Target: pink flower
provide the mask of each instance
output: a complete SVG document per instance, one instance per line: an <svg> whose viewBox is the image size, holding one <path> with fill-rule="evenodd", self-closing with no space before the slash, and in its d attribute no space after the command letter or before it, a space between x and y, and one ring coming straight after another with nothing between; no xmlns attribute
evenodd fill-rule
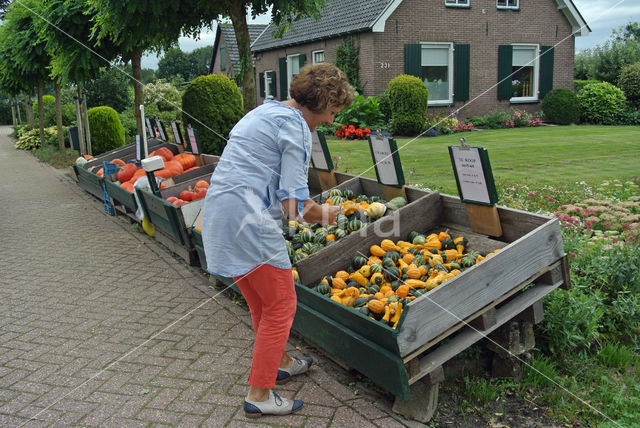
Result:
<svg viewBox="0 0 640 428"><path fill-rule="evenodd" d="M527 195L527 196L532 197L532 196L536 196L536 193L534 192L529 192Z"/></svg>
<svg viewBox="0 0 640 428"><path fill-rule="evenodd" d="M577 256L576 253L571 252L573 253L569 253L569 257L574 258Z"/></svg>

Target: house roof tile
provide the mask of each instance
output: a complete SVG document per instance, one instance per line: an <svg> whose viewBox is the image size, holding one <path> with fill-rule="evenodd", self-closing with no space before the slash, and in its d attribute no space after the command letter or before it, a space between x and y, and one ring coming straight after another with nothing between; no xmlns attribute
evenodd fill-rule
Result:
<svg viewBox="0 0 640 428"><path fill-rule="evenodd" d="M239 68L240 57L233 26L229 23L220 23L219 27L224 38L227 52L230 60L236 70ZM255 41L262 33L268 25L264 24L250 24L248 25L250 40L251 42Z"/></svg>
<svg viewBox="0 0 640 428"><path fill-rule="evenodd" d="M316 40L335 37L345 34L360 32L370 30L381 15L395 0L326 0L325 7L321 13L321 18L317 20L310 18L303 18L293 23L291 28L281 39L273 36L276 27L272 25L256 40L252 46L253 53L280 47L289 46Z"/></svg>

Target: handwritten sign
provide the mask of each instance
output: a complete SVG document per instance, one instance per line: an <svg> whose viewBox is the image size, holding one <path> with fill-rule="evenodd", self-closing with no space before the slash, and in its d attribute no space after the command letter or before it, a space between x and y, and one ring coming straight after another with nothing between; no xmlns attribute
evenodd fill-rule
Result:
<svg viewBox="0 0 640 428"><path fill-rule="evenodd" d="M170 122L176 145L182 145L186 148L186 141L183 141L183 140L180 129L176 121L172 120Z"/></svg>
<svg viewBox="0 0 640 428"><path fill-rule="evenodd" d="M168 141L166 131L162 122L159 118L155 118L156 127L159 133L161 141Z"/></svg>
<svg viewBox="0 0 640 428"><path fill-rule="evenodd" d="M199 154L199 147L197 139L197 134L196 130L189 126L188 128L187 126L187 134L189 142L191 146L191 152L194 154Z"/></svg>
<svg viewBox="0 0 640 428"><path fill-rule="evenodd" d="M449 150L452 163L461 200L465 202L487 205L493 205L497 200L497 195L488 157L488 152L481 147L471 147L449 146Z"/></svg>
<svg viewBox="0 0 640 428"><path fill-rule="evenodd" d="M151 121L149 117L147 117L149 116L145 117L146 124L149 135L151 138L155 138L156 137Z"/></svg>
<svg viewBox="0 0 640 428"><path fill-rule="evenodd" d="M324 135L322 131L315 131L311 133L312 137L312 141L311 160L313 168L324 171L332 171L334 167L328 147Z"/></svg>
<svg viewBox="0 0 640 428"><path fill-rule="evenodd" d="M399 187L403 186L405 182L403 171L398 152L395 140L391 138L372 134L369 137L369 143L372 157L378 181L380 184Z"/></svg>

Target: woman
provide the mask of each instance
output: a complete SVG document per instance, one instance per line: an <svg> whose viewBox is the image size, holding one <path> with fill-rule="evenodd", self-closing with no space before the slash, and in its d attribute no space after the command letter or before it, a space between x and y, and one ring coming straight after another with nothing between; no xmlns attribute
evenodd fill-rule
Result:
<svg viewBox="0 0 640 428"><path fill-rule="evenodd" d="M288 356L284 351L296 309L296 297L289 258L281 228L283 216L326 225L335 223L339 207L320 205L309 199L307 176L311 150L311 133L320 123L332 123L336 113L353 101L353 92L343 72L329 63L303 67L290 85L290 99L283 102L269 100L243 117L232 129L229 140L211 179L211 185L205 200L202 221L204 247L210 273L233 278L248 303L256 336L249 382L250 388L244 403L244 411L249 418L268 414L283 415L299 409L303 404L301 400L287 400L271 390L276 383L284 383L293 376L306 372L312 363L311 357L300 359Z"/></svg>

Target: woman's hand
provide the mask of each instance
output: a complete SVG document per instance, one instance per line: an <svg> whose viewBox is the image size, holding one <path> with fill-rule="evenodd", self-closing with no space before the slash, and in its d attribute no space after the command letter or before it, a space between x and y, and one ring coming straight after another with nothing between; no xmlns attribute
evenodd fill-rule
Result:
<svg viewBox="0 0 640 428"><path fill-rule="evenodd" d="M305 201L304 200L302 217L305 222L312 223L318 223L324 225L336 224L337 216L340 211L340 206L333 206L324 204L320 205L310 199ZM297 217L297 211L298 201L294 199L289 199L282 202L284 210L288 218L293 219Z"/></svg>

